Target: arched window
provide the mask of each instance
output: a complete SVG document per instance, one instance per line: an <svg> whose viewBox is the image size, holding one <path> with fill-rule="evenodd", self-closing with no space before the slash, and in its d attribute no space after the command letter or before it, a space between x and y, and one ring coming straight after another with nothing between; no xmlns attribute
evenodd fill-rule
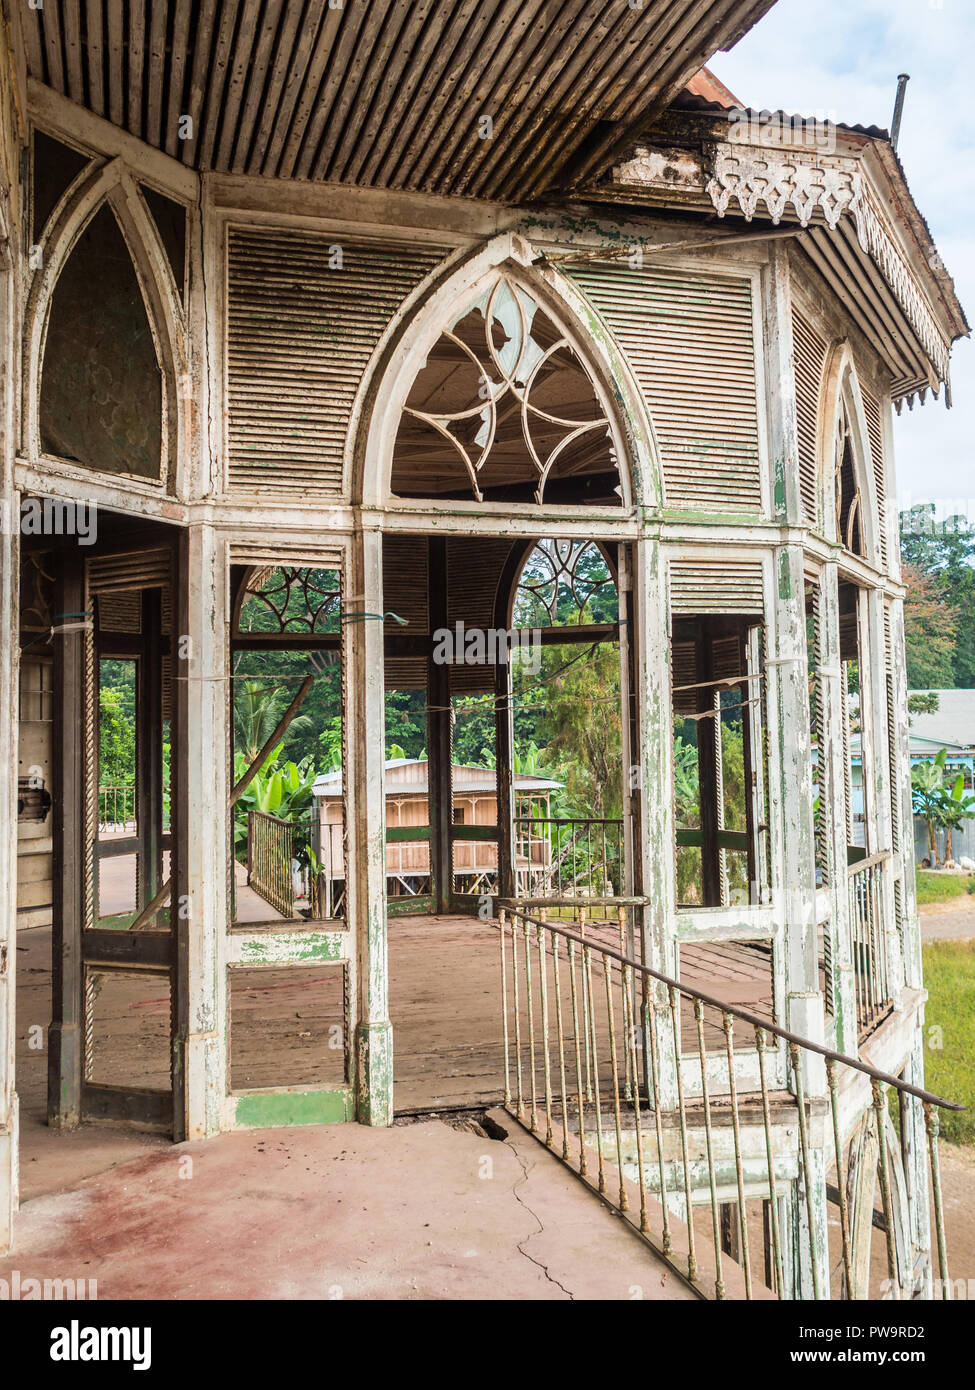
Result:
<svg viewBox="0 0 975 1390"><path fill-rule="evenodd" d="M46 332L40 394L40 436L42 451L100 471L158 480L163 465L163 382L153 332L129 249L112 208L104 203L83 231L62 270L54 290Z"/></svg>
<svg viewBox="0 0 975 1390"><path fill-rule="evenodd" d="M469 303L446 325L414 382L403 411L393 458L392 491L402 497L620 506L622 499L617 460L609 420L592 381L565 333L520 282L501 272L475 301Z"/></svg>
<svg viewBox="0 0 975 1390"><path fill-rule="evenodd" d="M596 543L569 539L548 539L537 542L525 559L514 594L512 624L519 628L535 628L617 623L619 616L617 588L606 557Z"/></svg>
<svg viewBox="0 0 975 1390"><path fill-rule="evenodd" d="M845 408L841 413L837 434L834 470L834 498L836 514L836 537L846 549L859 556L866 557L862 493L858 481L851 429Z"/></svg>

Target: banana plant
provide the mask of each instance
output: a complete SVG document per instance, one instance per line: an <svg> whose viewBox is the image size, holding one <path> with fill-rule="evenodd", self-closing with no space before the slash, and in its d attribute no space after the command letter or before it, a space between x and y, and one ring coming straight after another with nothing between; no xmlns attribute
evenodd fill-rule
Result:
<svg viewBox="0 0 975 1390"><path fill-rule="evenodd" d="M929 855L933 866L938 864L936 833L944 788L944 775L947 750L941 749L935 759L915 764L911 771L913 811L925 820L928 832Z"/></svg>
<svg viewBox="0 0 975 1390"><path fill-rule="evenodd" d="M953 858L952 845L953 832L961 829L965 820L975 818L975 794L966 794L964 773L959 772L950 790L942 788L942 795L938 818L939 825L945 830L946 838L945 856L948 861Z"/></svg>

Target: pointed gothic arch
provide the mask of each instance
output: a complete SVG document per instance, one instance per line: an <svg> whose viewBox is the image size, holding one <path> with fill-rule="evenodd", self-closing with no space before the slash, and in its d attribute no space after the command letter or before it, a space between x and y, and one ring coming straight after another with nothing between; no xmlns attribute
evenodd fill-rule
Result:
<svg viewBox="0 0 975 1390"><path fill-rule="evenodd" d="M826 364L821 401L819 428L820 452L820 503L826 536L879 570L883 568L881 537L882 518L879 513L875 469L862 392L849 343L844 340L834 345Z"/></svg>
<svg viewBox="0 0 975 1390"><path fill-rule="evenodd" d="M415 505L423 499L442 505L478 505L486 496L503 503L566 504L551 489L568 478L597 478L592 505L627 511L635 504L659 505L662 495L657 449L641 392L613 340L570 281L550 267L539 267L537 254L520 236L500 235L420 292L401 311L397 328L377 353L353 418L361 421L353 458L352 495L356 502L379 506ZM407 486L405 450L423 461L426 473ZM605 484L612 466L615 495L609 498ZM435 453L442 470L429 466Z"/></svg>
<svg viewBox="0 0 975 1390"><path fill-rule="evenodd" d="M58 435L45 430L44 376L49 333L63 276L80 244L100 230L116 241L119 264L131 270L144 313L145 327L159 379L158 468L102 468L87 459L72 460L85 469L126 474L174 490L190 398L185 316L167 252L140 189L119 158L95 165L73 181L57 204L39 238L27 300L23 342L24 398L22 450L32 460L52 450L44 446ZM132 400L133 419L144 406L143 400ZM97 374L97 360L90 367Z"/></svg>

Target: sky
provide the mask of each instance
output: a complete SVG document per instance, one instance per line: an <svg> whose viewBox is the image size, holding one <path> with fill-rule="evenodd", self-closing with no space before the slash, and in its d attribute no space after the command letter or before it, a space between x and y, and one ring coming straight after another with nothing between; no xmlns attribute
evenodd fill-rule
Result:
<svg viewBox="0 0 975 1390"><path fill-rule="evenodd" d="M975 147L971 109L975 39L975 4L970 0L805 0L780 0L731 52L716 54L708 66L747 108L777 110L852 124L890 126L898 73L909 73L898 151L913 196L928 224L970 323L975 324ZM895 416L895 462L900 505L929 500L948 513L963 511L975 524L975 343L961 338L952 352L952 408L946 411L942 397Z"/></svg>

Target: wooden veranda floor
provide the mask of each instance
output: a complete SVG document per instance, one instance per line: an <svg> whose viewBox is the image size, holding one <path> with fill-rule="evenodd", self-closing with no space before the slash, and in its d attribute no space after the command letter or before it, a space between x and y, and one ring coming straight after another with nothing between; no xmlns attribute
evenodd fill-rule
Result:
<svg viewBox="0 0 975 1390"><path fill-rule="evenodd" d="M475 1107L498 1102L503 1096L504 1058L500 994L500 950L497 924L468 916L391 917L389 924L390 1013L394 1037L394 1102L397 1113ZM768 958L747 945L725 944L684 946L681 950L681 979L691 987L772 1020L772 982ZM690 1008L682 1010L682 1044L685 1054L697 1054L696 1025ZM725 1047L718 1019L706 1017L705 1036L708 1049Z"/></svg>

